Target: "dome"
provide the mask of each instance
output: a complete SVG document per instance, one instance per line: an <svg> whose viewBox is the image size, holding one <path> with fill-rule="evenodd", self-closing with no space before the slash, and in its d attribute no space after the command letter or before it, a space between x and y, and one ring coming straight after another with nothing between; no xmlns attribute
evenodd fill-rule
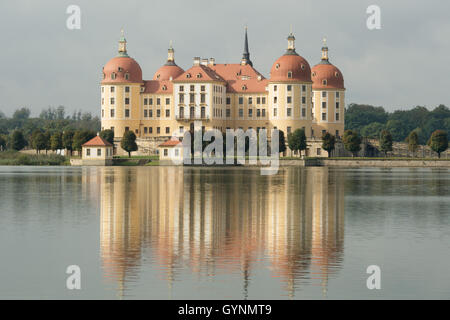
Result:
<svg viewBox="0 0 450 320"><path fill-rule="evenodd" d="M335 66L330 63L320 63L312 68L313 89L344 89L344 81L343 76L340 70Z"/></svg>
<svg viewBox="0 0 450 320"><path fill-rule="evenodd" d="M176 78L185 72L184 71L181 67L180 67L175 64L176 63L170 64L167 63L158 69L154 75L153 80L171 80Z"/></svg>
<svg viewBox="0 0 450 320"><path fill-rule="evenodd" d="M103 79L102 83L142 83L142 72L141 68L137 62L132 58L128 56L119 56L112 59L104 66L103 71Z"/></svg>
<svg viewBox="0 0 450 320"><path fill-rule="evenodd" d="M275 61L271 69L270 74L270 81L293 81L308 82L312 82L311 77L311 69L309 63L302 57L297 54L285 54Z"/></svg>
<svg viewBox="0 0 450 320"><path fill-rule="evenodd" d="M276 60L271 69L270 74L270 81L279 81L312 82L311 77L311 71L309 63L302 57L297 54L295 50L295 38L292 33L287 37L288 43L288 47L286 53L278 59Z"/></svg>

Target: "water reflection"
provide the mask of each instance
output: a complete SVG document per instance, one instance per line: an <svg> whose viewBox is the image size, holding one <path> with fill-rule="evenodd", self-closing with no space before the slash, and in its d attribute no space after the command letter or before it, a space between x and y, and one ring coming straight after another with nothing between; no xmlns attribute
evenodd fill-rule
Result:
<svg viewBox="0 0 450 320"><path fill-rule="evenodd" d="M325 296L329 277L341 267L343 256L344 220L344 171L321 168L285 168L276 176L261 176L259 170L235 168L224 169L168 167L145 168L102 168L97 171L101 197L100 239L101 257L105 278L118 283L120 296L124 293L127 284L138 281L141 267L145 264L160 271L160 275L170 286L177 281L183 281L181 273L187 271L200 277L214 280L216 275L239 274L242 280L242 298L247 298L253 276L259 268L269 269L271 276L277 279L287 295L293 297L303 283L321 286Z"/></svg>

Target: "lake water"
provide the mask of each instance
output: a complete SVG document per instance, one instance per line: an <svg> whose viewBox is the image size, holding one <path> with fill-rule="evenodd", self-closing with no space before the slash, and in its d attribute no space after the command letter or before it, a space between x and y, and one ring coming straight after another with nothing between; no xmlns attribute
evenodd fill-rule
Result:
<svg viewBox="0 0 450 320"><path fill-rule="evenodd" d="M277 175L262 176L258 168L130 167L0 167L0 298L69 299L345 299L353 298L374 299L450 298L450 171L446 169L383 169L281 168ZM81 290L67 290L66 285L66 267L77 264L81 270ZM368 290L366 268L377 264L381 269L381 290Z"/></svg>

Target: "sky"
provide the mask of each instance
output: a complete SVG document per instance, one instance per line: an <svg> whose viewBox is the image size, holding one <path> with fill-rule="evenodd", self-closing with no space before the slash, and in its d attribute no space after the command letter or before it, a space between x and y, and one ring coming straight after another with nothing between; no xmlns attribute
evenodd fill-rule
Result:
<svg viewBox="0 0 450 320"><path fill-rule="evenodd" d="M173 0L169 1L107 0L84 1L78 0L18 0L0 2L1 50L2 70L0 74L0 111L10 116L16 108L27 107L37 116L42 109L63 104L70 115L75 109L100 114L100 84L102 67L117 54L117 42L123 27L128 43L128 53L138 61L143 71L144 80L151 79L158 68L166 62L168 43L173 41L176 63L186 70L191 66L193 57L215 58L217 63L238 63L242 57L244 38L244 26L248 25L249 47L254 67L267 77L274 61L285 52L287 44L286 38L291 29L295 35L297 52L313 66L319 62L322 39L327 38L331 62L343 72L346 89L346 103L357 103L383 106L387 110L407 110L419 105L432 109L441 103L450 106L450 18L450 2L442 0L417 1L407 0L355 0L327 1L301 0L253 1ZM70 17L66 12L68 5L78 5L81 10L81 30L69 30L65 21ZM381 30L368 30L366 23L370 15L365 12L370 5L378 5L381 10Z"/></svg>

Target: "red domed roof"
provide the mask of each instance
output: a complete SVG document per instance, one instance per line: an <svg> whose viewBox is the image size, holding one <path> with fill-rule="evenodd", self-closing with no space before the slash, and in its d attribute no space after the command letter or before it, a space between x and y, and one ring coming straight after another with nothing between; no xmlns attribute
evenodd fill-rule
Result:
<svg viewBox="0 0 450 320"><path fill-rule="evenodd" d="M184 70L180 67L173 63L174 64L166 64L159 68L155 74L154 75L153 80L172 80L184 73Z"/></svg>
<svg viewBox="0 0 450 320"><path fill-rule="evenodd" d="M103 71L103 78L102 83L142 83L142 71L139 65L133 58L126 56L119 56L112 59L104 66Z"/></svg>
<svg viewBox="0 0 450 320"><path fill-rule="evenodd" d="M341 72L337 67L326 61L323 61L312 68L313 89L317 90L326 89L345 89L343 76Z"/></svg>
<svg viewBox="0 0 450 320"><path fill-rule="evenodd" d="M289 81L312 82L311 75L311 71L309 63L304 58L300 56L295 53L289 53L280 57L273 65L270 72L270 81Z"/></svg>

